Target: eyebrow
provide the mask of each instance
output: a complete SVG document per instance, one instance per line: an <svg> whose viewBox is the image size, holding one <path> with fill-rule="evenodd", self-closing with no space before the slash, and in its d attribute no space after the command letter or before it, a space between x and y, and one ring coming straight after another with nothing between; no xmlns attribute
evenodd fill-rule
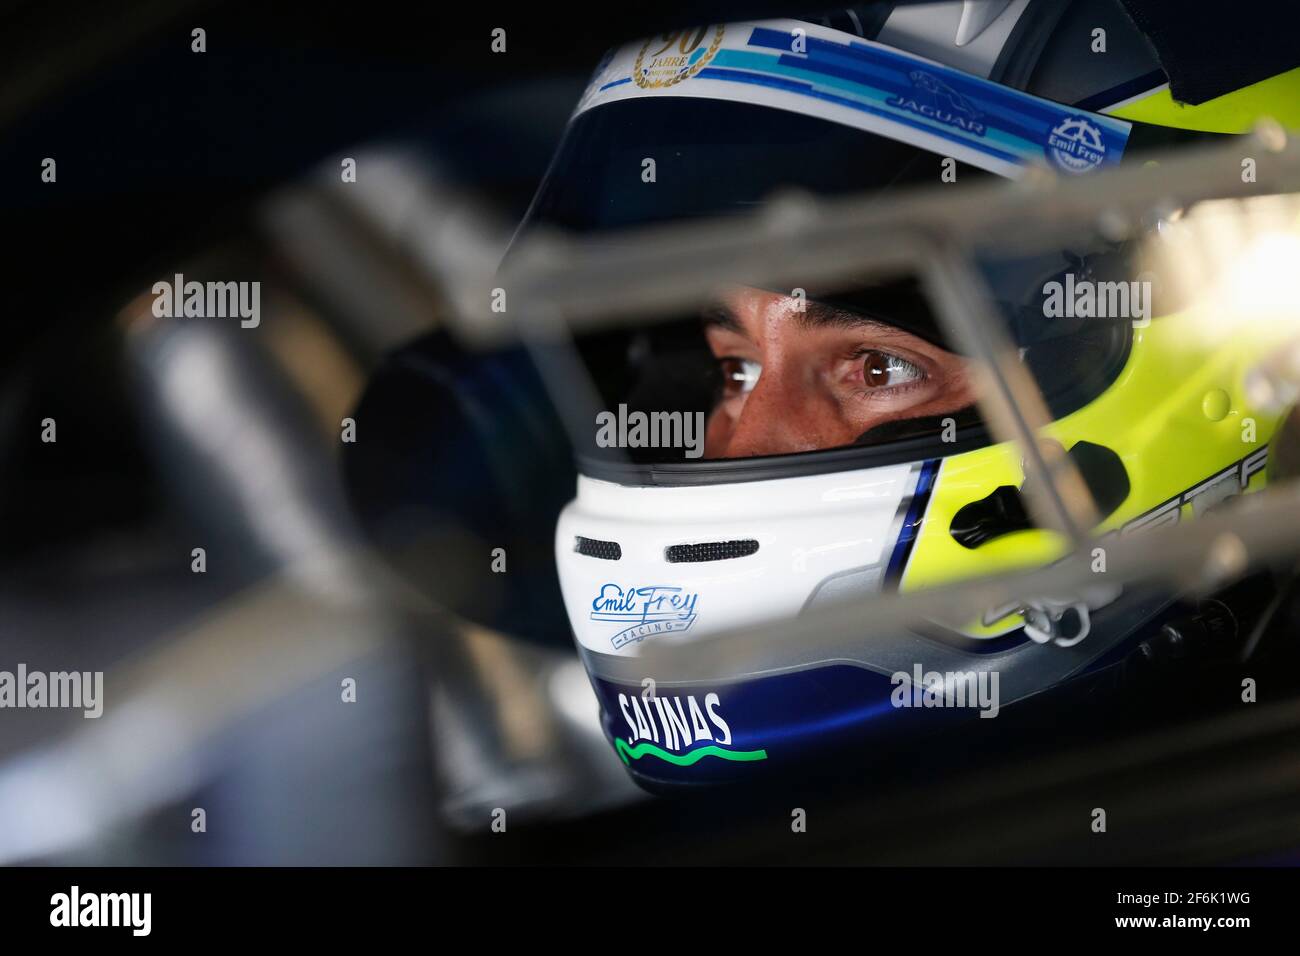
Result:
<svg viewBox="0 0 1300 956"><path fill-rule="evenodd" d="M720 303L713 303L703 309L701 313L701 319L705 328L718 328L738 334L745 335L745 330L733 311Z"/></svg>
<svg viewBox="0 0 1300 956"><path fill-rule="evenodd" d="M850 329L867 328L883 332L900 332L896 325L858 313L813 301L807 301L804 312L796 313L798 324L805 328L829 328ZM745 328L733 311L724 304L716 303L702 310L701 317L705 327L720 328L741 335L746 335Z"/></svg>

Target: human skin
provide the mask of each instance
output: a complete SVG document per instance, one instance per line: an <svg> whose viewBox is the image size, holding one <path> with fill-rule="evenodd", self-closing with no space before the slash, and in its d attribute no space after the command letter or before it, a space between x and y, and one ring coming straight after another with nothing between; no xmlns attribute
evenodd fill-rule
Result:
<svg viewBox="0 0 1300 956"><path fill-rule="evenodd" d="M975 402L972 370L968 360L904 330L858 314L760 289L741 287L728 290L704 316L706 338L724 377L723 395L709 417L705 437L705 458L730 458L792 453L851 445L871 429L891 421L941 415L966 408Z"/></svg>

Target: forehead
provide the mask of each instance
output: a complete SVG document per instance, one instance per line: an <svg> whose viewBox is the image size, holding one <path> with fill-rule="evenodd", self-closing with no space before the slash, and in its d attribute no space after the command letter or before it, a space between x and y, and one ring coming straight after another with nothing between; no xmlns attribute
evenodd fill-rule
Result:
<svg viewBox="0 0 1300 956"><path fill-rule="evenodd" d="M907 336L906 332L882 319L824 303L769 290L751 287L733 287L720 294L717 300L702 311L705 326L724 329L743 335L750 334L759 327L773 321L789 322L792 326L806 330L823 329L844 329Z"/></svg>

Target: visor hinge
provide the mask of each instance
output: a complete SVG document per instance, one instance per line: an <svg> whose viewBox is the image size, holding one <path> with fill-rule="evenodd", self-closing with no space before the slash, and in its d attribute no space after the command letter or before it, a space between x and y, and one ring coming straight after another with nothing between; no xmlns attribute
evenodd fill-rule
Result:
<svg viewBox="0 0 1300 956"><path fill-rule="evenodd" d="M1018 609L1024 620L1024 633L1032 640L1040 644L1051 643L1059 647L1071 647L1081 642L1091 631L1091 611L1107 605L1117 598L1121 589L1114 587L1094 589L1081 598L1061 599L1043 598L1027 602Z"/></svg>

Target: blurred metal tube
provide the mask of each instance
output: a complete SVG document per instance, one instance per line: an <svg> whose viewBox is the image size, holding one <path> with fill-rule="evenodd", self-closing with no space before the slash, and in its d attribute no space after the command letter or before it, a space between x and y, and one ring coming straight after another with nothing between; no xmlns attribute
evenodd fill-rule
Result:
<svg viewBox="0 0 1300 956"><path fill-rule="evenodd" d="M583 239L542 233L521 244L496 278L458 294L457 301L473 305L450 318L466 341L485 344L518 338L518 314L496 314L489 309L491 286L499 286L529 310L553 310L574 331L605 329L698 305L715 291L720 278L827 283L872 271L882 274L920 271L930 247L910 237L938 236L955 249L982 248L1014 256L1090 226L1110 237L1135 232L1154 208L1175 208L1203 200L1300 191L1300 143L1270 126L1251 136L1171 154L1157 154L1141 166L1123 166L1080 177L1056 177L1043 172L1017 181L934 187L831 201L786 196L761 213L718 221L650 227L620 236ZM1258 181L1246 184L1222 171L1238 168L1243 147L1269 154L1269 162L1259 164Z"/></svg>
<svg viewBox="0 0 1300 956"><path fill-rule="evenodd" d="M930 620L962 620L991 609L1040 595L1081 593L1099 583L1090 554L1085 548L1048 567L982 578L916 592L874 595L810 609L798 617L706 635L684 646L662 642L649 646L634 660L644 673L672 673L675 680L707 680L743 672L780 646L795 644L810 656L844 641L846 634L862 642L900 633ZM1106 584L1162 584L1191 593L1213 591L1250 570L1296 554L1295 516L1300 513L1300 482L1291 481L1236 500L1230 509L1209 513L1189 522L1106 540Z"/></svg>
<svg viewBox="0 0 1300 956"><path fill-rule="evenodd" d="M1019 359L1017 350L991 309L992 293L962 252L938 241L920 274L946 330L963 353L974 358L986 381L978 391L978 403L995 439L1017 444L1022 451L1025 480L1022 487L1032 516L1039 527L1061 532L1077 547L1099 520L1092 496L1074 464L1059 443L1040 441L1039 434L1052 420L1037 383Z"/></svg>

